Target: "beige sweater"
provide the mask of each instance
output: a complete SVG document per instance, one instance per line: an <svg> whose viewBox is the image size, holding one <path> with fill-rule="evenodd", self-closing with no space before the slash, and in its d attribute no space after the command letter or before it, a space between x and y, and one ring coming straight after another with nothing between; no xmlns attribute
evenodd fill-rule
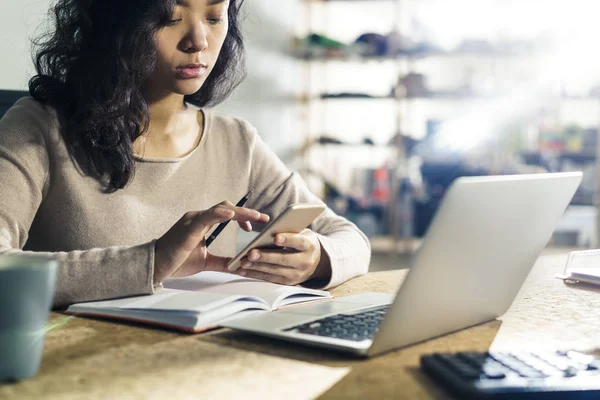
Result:
<svg viewBox="0 0 600 400"><path fill-rule="evenodd" d="M60 260L54 306L62 306L75 302L153 293L154 241L163 234L186 212L206 209L224 200L237 201L251 188L256 189L247 206L276 217L287 205L298 202L321 202L309 190L298 175L289 171L260 138L255 129L246 122L205 112L205 127L200 143L189 155L174 159L138 159L134 179L125 189L109 194L103 193L99 182L81 173L70 157L59 129L55 112L29 97L18 101L0 121L0 253L16 253L35 252ZM323 287L332 287L367 271L370 257L369 241L353 224L328 209L312 225L331 261L332 275L329 282L323 282ZM211 252L224 256L234 256L238 226L231 222L211 246Z"/></svg>

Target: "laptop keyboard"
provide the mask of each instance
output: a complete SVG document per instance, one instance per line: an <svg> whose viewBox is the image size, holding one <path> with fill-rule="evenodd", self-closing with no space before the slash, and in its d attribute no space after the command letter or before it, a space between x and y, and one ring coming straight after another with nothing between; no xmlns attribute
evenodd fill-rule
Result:
<svg viewBox="0 0 600 400"><path fill-rule="evenodd" d="M361 341L373 338L390 306L388 305L369 309L362 312L350 315L342 314L327 317L289 328L284 331L294 331L299 333L315 335L355 341Z"/></svg>

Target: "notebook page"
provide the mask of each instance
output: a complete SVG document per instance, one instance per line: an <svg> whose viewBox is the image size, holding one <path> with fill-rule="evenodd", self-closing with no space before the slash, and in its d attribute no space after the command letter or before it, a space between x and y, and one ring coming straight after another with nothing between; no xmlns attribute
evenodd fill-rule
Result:
<svg viewBox="0 0 600 400"><path fill-rule="evenodd" d="M327 298L331 298L330 292L293 286L289 286L281 285L269 282L255 280L251 282L244 281L236 282L231 282L223 285L207 288L207 292L227 294L238 294L242 293L249 296L255 296L260 298L270 305L271 309L275 309L287 305Z"/></svg>
<svg viewBox="0 0 600 400"><path fill-rule="evenodd" d="M83 303L77 304L77 309L81 310L90 309L102 309L113 308L125 310L155 310L177 312L205 313L231 303L242 300L247 301L252 301L258 303L265 303L260 298L251 296L222 293L209 292L181 291L169 289L163 289L152 295L142 296L113 300Z"/></svg>

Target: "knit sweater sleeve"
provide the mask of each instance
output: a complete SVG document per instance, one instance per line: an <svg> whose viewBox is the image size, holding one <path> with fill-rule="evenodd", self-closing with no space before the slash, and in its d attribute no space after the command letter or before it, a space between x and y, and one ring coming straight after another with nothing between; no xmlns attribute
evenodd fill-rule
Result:
<svg viewBox="0 0 600 400"><path fill-rule="evenodd" d="M136 246L128 247L116 247L67 252L38 252L24 251L31 225L52 181L51 170L53 155L48 132L52 129L56 129L57 122L52 112L31 99L21 100L7 112L0 122L0 254L24 254L48 257L58 260L59 265L53 304L57 307L77 302L140 294L148 294L153 292L154 241Z"/></svg>
<svg viewBox="0 0 600 400"><path fill-rule="evenodd" d="M251 206L272 216L278 215L289 205L295 203L323 203L320 199L310 191L301 177L296 173L290 171L277 156L273 153L259 136L254 128L244 121L239 121L240 127L250 149L250 184L255 190ZM370 244L368 239L354 224L327 208L309 227L317 234L323 249L330 260L332 272L330 280L321 282L313 281L305 282L306 286L326 288L337 286L347 280L366 273L370 262Z"/></svg>

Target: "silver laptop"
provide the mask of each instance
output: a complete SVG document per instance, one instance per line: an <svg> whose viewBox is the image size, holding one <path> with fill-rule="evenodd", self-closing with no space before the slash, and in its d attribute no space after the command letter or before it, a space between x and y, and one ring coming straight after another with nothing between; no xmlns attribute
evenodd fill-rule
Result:
<svg viewBox="0 0 600 400"><path fill-rule="evenodd" d="M526 175L478 177L464 177L456 180L446 194L406 278L396 294L368 293L334 299L326 302L298 306L269 313L259 314L225 323L226 327L295 342L349 352L360 356L371 356L393 349L409 345L497 318L508 310L540 253L549 240L558 221L572 198L582 179L581 172Z"/></svg>

